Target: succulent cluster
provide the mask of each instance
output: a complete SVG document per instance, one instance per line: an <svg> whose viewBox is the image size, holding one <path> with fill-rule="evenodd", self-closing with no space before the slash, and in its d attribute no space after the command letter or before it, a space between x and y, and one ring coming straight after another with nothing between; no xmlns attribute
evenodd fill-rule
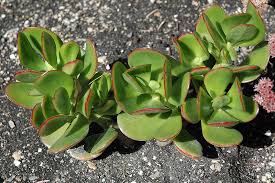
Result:
<svg viewBox="0 0 275 183"><path fill-rule="evenodd" d="M243 95L241 84L257 79L266 67L270 56L268 43L264 41L266 32L264 23L257 9L252 2L248 1L246 13L229 15L220 7L215 5L204 11L198 21L195 32L182 35L173 40L179 55L179 62L172 57L154 50L147 48L136 49L128 55L128 63L118 62L114 63L111 74L106 72L97 72L97 57L94 45L91 41L87 39L85 52L77 43L72 41L65 43L54 33L42 28L27 28L18 34L18 51L21 64L30 70L19 71L15 77L17 82L9 84L6 89L6 94L13 102L26 108L33 108L31 120L34 127L38 129L42 142L49 147L49 152L57 152L72 148L68 152L77 159L88 160L99 156L116 139L119 131L133 140L144 141L155 139L159 141L172 141L179 151L195 159L202 156L202 145L188 131L187 125L195 124L200 122L203 136L207 142L219 147L226 147L240 144L243 138L241 133L232 127L238 124L249 122L255 118L259 109L257 103L250 97ZM238 56L239 48L253 46L254 48L245 59L240 61Z"/></svg>

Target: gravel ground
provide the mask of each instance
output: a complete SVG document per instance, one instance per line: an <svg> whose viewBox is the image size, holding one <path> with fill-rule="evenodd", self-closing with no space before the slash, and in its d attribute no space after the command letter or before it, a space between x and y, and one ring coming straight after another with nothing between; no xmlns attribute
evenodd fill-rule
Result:
<svg viewBox="0 0 275 183"><path fill-rule="evenodd" d="M62 153L54 155L48 154L46 149L39 140L37 133L31 126L29 122L30 111L18 107L8 101L3 92L4 87L12 80L16 71L21 69L16 51L16 33L25 27L32 26L38 26L47 27L59 34L65 40L73 39L83 45L85 38L92 37L96 44L103 68L109 69L109 64L116 60L125 58L130 51L137 47L151 47L169 53L176 57L175 51L170 38L181 33L193 31L195 22L202 9L207 5L207 1L175 0L104 0L65 0L61 1L49 0L0 0L0 7L0 91L0 182L109 182L127 182L131 183L158 182L171 182L176 183L203 182L229 183L234 182L275 182L275 150L274 141L275 137L274 114L268 115L261 111L263 115L247 126L239 127L244 135L244 142L240 147L223 149L214 147L204 143L205 148L204 157L197 162L182 155L171 146L159 147L153 141L145 143L136 144L135 148L129 149L125 148L118 142L109 148L101 158L90 162L83 162L72 159L66 153ZM240 1L220 0L215 2L222 5L229 12L240 12L242 8ZM271 6L265 16L269 32L275 33L275 11Z"/></svg>

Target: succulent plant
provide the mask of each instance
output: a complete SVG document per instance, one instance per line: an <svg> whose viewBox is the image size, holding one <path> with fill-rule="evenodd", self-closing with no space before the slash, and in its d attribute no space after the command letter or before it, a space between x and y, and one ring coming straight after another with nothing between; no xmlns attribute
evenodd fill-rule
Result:
<svg viewBox="0 0 275 183"><path fill-rule="evenodd" d="M111 85L109 73L96 72L97 66L97 57L95 47L91 40L87 40L85 53L76 42L72 41L63 44L60 38L54 33L43 28L29 27L18 33L18 52L21 64L30 70L25 70L17 72L15 77L17 82L9 84L6 88L6 94L11 101L26 108L32 108L31 124L38 130L42 142L49 147L49 152L56 152L63 151L76 145L84 139L86 151L83 152L83 157L78 153L78 159L88 159L100 155L103 151L117 136L117 131L112 128L113 122L111 116L120 112L114 100L110 91ZM91 133L90 126L92 122L96 122L101 127L99 131L94 131ZM101 147L95 151L92 149Z"/></svg>
<svg viewBox="0 0 275 183"><path fill-rule="evenodd" d="M265 25L253 3L249 0L246 13L234 15L227 15L223 9L216 5L209 8L200 16L194 33L185 34L173 39L175 45L179 55L179 62L166 54L147 48L136 49L128 55L128 65L121 62L114 63L111 73L97 71L97 55L93 42L87 39L85 52L74 40L64 43L56 34L43 28L27 28L18 34L18 53L21 64L28 69L17 72L15 76L17 82L9 84L6 88L6 94L11 101L21 106L32 110L31 123L38 131L42 142L49 147L49 152L57 152L68 150L71 156L80 160L88 160L98 157L117 138L119 130L125 135L133 140L144 141L155 139L159 141L172 141L178 151L196 160L203 155L201 144L189 133L188 126L194 124L201 123L202 134L206 141L218 147L226 147L240 144L243 138L242 134L232 127L238 124L249 122L255 118L259 109L257 103L242 93L241 83L249 82L258 78L261 73L266 67L270 56L268 43L264 41L265 35ZM238 51L239 47L255 46L249 55L239 64Z"/></svg>

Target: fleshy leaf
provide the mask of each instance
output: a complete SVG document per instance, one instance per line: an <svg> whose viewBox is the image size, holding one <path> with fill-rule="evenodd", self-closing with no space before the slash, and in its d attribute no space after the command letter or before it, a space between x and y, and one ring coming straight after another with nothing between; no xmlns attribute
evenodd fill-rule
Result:
<svg viewBox="0 0 275 183"><path fill-rule="evenodd" d="M41 102L43 97L41 96L33 96L29 95L29 92L34 89L34 87L33 85L28 83L16 82L17 83L12 83L7 86L5 90L5 93L12 102L18 105L29 109L33 108L36 104Z"/></svg>
<svg viewBox="0 0 275 183"><path fill-rule="evenodd" d="M203 62L209 58L209 54L207 50L198 36L195 35L190 33L191 34L185 34L173 40L173 41L176 46L180 58L180 62L185 64L188 65L195 66L199 66L204 65Z"/></svg>
<svg viewBox="0 0 275 183"><path fill-rule="evenodd" d="M241 82L244 83L252 81L256 79L260 76L260 74L266 67L268 63L270 55L269 50L268 43L266 42L261 42L261 43L254 47L253 51L251 52L250 53L246 59L241 63L241 66L257 66L261 69L254 71L252 71L242 72L238 74L237 75Z"/></svg>
<svg viewBox="0 0 275 183"><path fill-rule="evenodd" d="M235 109L238 109L242 111L246 111L246 110L245 106L246 107L244 102L243 95L240 82L238 79L239 78L235 78L235 80L228 92L227 95L228 96L229 96L231 101L230 102L228 105L228 107Z"/></svg>
<svg viewBox="0 0 275 183"><path fill-rule="evenodd" d="M80 100L77 105L77 111L79 112L88 118L90 115L91 110L94 103L95 97L94 93L92 89L88 89L85 93Z"/></svg>
<svg viewBox="0 0 275 183"><path fill-rule="evenodd" d="M243 43L248 42L256 37L258 33L258 28L257 30L256 26L249 24L242 24L240 25L235 27L230 30L226 36L228 41L234 45L235 46L237 46Z"/></svg>
<svg viewBox="0 0 275 183"><path fill-rule="evenodd" d="M62 71L69 75L70 75L74 76L79 74L83 68L83 61L81 60L75 59L77 60L67 62L62 68Z"/></svg>
<svg viewBox="0 0 275 183"><path fill-rule="evenodd" d="M199 67L195 67L191 69L191 75L194 76L201 75L205 75L209 70L210 72L210 68L205 66L201 66Z"/></svg>
<svg viewBox="0 0 275 183"><path fill-rule="evenodd" d="M169 102L177 106L179 106L183 104L187 96L191 81L191 76L190 72L187 72L187 73L181 76L173 83L172 90L172 94L170 99Z"/></svg>
<svg viewBox="0 0 275 183"><path fill-rule="evenodd" d="M45 120L42 110L41 103L37 103L39 104L36 104L32 110L31 118L30 121L31 119L31 124L37 129L39 129L41 125Z"/></svg>
<svg viewBox="0 0 275 183"><path fill-rule="evenodd" d="M42 32L41 42L42 50L43 55L45 59L52 67L57 68L57 60L56 47L54 39L50 34L46 32Z"/></svg>
<svg viewBox="0 0 275 183"><path fill-rule="evenodd" d="M189 98L182 104L181 109L181 114L183 118L187 120L187 122L189 122L193 124L199 123L200 119L198 115L197 100L196 98Z"/></svg>
<svg viewBox="0 0 275 183"><path fill-rule="evenodd" d="M74 146L74 145L78 143L85 138L89 131L89 123L87 119L83 116L80 114L78 114L75 119L71 122L70 126L69 126L64 134L49 148L49 152L54 153L66 150L67 149Z"/></svg>
<svg viewBox="0 0 275 183"><path fill-rule="evenodd" d="M242 142L243 138L242 134L238 131L237 130L225 127L215 127L207 125L205 121L203 121L203 119L201 123L203 136L207 142L218 147L227 147L239 145Z"/></svg>
<svg viewBox="0 0 275 183"><path fill-rule="evenodd" d="M163 71L163 76L164 95L166 98L167 99L169 98L172 92L172 79L171 68L171 64L167 59L164 64Z"/></svg>
<svg viewBox="0 0 275 183"><path fill-rule="evenodd" d="M53 104L56 110L59 114L69 114L72 106L71 105L69 96L65 88L61 87L56 90L52 101L53 101Z"/></svg>
<svg viewBox="0 0 275 183"><path fill-rule="evenodd" d="M59 71L50 71L44 74L35 81L35 86L38 91L45 95L53 96L56 89L61 88L59 87L64 87L67 91L70 97L72 95L74 87L74 82L71 76L68 75L63 72Z"/></svg>
<svg viewBox="0 0 275 183"><path fill-rule="evenodd" d="M44 96L43 100L42 101L42 112L45 118L46 119L51 117L54 116L58 115L58 113L55 108L53 104L52 99L50 96Z"/></svg>
<svg viewBox="0 0 275 183"><path fill-rule="evenodd" d="M145 48L139 48L141 49L136 49L128 55L128 64L132 67L149 64L151 64L151 73L152 71L151 80L161 81L160 80L162 77L163 67L165 60L169 59L167 57L167 56L157 51L151 49Z"/></svg>
<svg viewBox="0 0 275 183"><path fill-rule="evenodd" d="M54 40L56 47L56 53L58 61L59 59L59 50L62 44L63 44L60 38L54 33L44 28L38 27L28 27L23 30L23 32L27 37L29 41L30 42L32 47L34 48L36 52L41 54L42 56L42 45L41 41L42 33L45 32L46 32L51 35L51 36Z"/></svg>
<svg viewBox="0 0 275 183"><path fill-rule="evenodd" d="M199 91L197 99L197 101L198 115L200 119L208 119L208 118L211 114L213 111L213 107L212 109L211 103L212 99L203 88L200 88Z"/></svg>
<svg viewBox="0 0 275 183"><path fill-rule="evenodd" d="M47 70L47 67L45 63L42 59L40 55L33 49L28 39L24 33L20 32L18 34L18 44L17 42L18 49L18 53L20 61L21 64L26 67L33 70L39 71L43 71Z"/></svg>
<svg viewBox="0 0 275 183"><path fill-rule="evenodd" d="M19 81L26 83L33 83L37 78L41 76L42 72L39 72L31 70L23 70L18 72L15 74L15 78L18 82Z"/></svg>
<svg viewBox="0 0 275 183"><path fill-rule="evenodd" d="M224 19L221 23L222 30L224 31L225 35L227 35L230 30L234 27L238 26L238 25L247 23L251 18L251 15L247 13L240 13L242 14L237 14L228 16L224 18Z"/></svg>
<svg viewBox="0 0 275 183"><path fill-rule="evenodd" d="M214 98L218 96L221 96L225 94L225 90L230 83L233 82L233 73L230 69L226 68L216 68L218 69L213 69L209 72L206 75L204 79L204 83L207 90L211 97Z"/></svg>
<svg viewBox="0 0 275 183"><path fill-rule="evenodd" d="M197 159L201 157L203 155L202 148L201 144L191 135L184 129L182 128L181 132L180 133L173 141L177 150L183 154L188 156L192 158L193 159Z"/></svg>
<svg viewBox="0 0 275 183"><path fill-rule="evenodd" d="M41 139L41 140L45 145L49 147L53 145L65 132L70 125L70 123L73 119L73 117L72 116L58 115L47 119L47 120L43 122L39 130L39 135Z"/></svg>
<svg viewBox="0 0 275 183"><path fill-rule="evenodd" d="M134 67L129 68L126 72L130 75L135 76L135 77L140 79L144 82L149 83L151 78L151 64L147 64L145 65L141 65Z"/></svg>
<svg viewBox="0 0 275 183"><path fill-rule="evenodd" d="M243 111L239 109L231 108L224 108L225 111L229 114L237 119L238 119L242 122L249 122L253 120L257 115L259 111L259 108L257 103L253 101L254 100L250 97L243 96L245 107L246 107L246 111Z"/></svg>
<svg viewBox="0 0 275 183"><path fill-rule="evenodd" d="M164 113L145 115L132 115L125 113L119 114L117 118L118 125L123 134L132 139L139 141L144 141L148 140L155 139L162 141L168 140L173 138L178 135L182 127L182 123L180 114L179 113L175 113L167 112L169 113Z"/></svg>
<svg viewBox="0 0 275 183"><path fill-rule="evenodd" d="M256 37L257 38L255 38L248 42L246 42L238 46L246 47L244 46L254 46L263 41L265 37L266 31L266 29L265 24L262 18L255 5L249 0L247 6L246 14L247 13L251 15L251 19L247 22L247 24L251 24L255 26L256 26L259 31Z"/></svg>
<svg viewBox="0 0 275 183"><path fill-rule="evenodd" d="M124 79L124 80L129 84L137 91L140 93L144 93L145 91L145 86L135 77L131 75L126 71L122 74Z"/></svg>
<svg viewBox="0 0 275 183"><path fill-rule="evenodd" d="M230 115L221 109L217 109L219 110L214 111L209 119L208 121L207 119L207 124L210 126L224 127L228 127L233 126L237 124L238 124L239 120Z"/></svg>
<svg viewBox="0 0 275 183"><path fill-rule="evenodd" d="M93 77L96 72L97 68L97 56L94 44L93 43L91 40L87 39L86 44L86 50L84 58L84 67L79 78L80 78L80 81L84 82L88 81Z"/></svg>
<svg viewBox="0 0 275 183"><path fill-rule="evenodd" d="M80 47L79 46L76 42L72 41L70 41L68 42L63 44L60 49L60 53L62 64L63 65L71 61L76 60L77 57L80 51Z"/></svg>

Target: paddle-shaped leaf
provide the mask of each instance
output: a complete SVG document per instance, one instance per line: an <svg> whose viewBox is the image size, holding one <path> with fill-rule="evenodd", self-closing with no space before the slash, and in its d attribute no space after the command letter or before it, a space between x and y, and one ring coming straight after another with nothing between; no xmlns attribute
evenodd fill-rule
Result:
<svg viewBox="0 0 275 183"><path fill-rule="evenodd" d="M147 115L130 115L126 113L119 114L117 118L118 125L123 134L132 139L140 141L144 141L148 140L155 139L162 141L168 140L178 135L182 127L181 117L179 113L175 112L175 113L168 112L168 113L153 114Z"/></svg>
<svg viewBox="0 0 275 183"><path fill-rule="evenodd" d="M151 80L160 81L160 80L162 77L163 66L166 59L167 60L168 59L167 56L157 51L147 48L139 48L141 49L136 49L128 55L128 64L132 67L149 64L151 64Z"/></svg>
<svg viewBox="0 0 275 183"><path fill-rule="evenodd" d="M242 24L233 28L226 34L227 40L228 41L234 45L232 46L237 46L243 43L244 43L248 42L256 37L258 33L258 28L257 30L256 26L249 24Z"/></svg>
<svg viewBox="0 0 275 183"><path fill-rule="evenodd" d="M203 136L207 142L218 147L227 147L239 145L242 142L243 138L242 134L238 131L237 130L225 127L215 127L207 125L205 121L203 119L201 123Z"/></svg>
<svg viewBox="0 0 275 183"><path fill-rule="evenodd" d="M17 72L16 71L15 78L18 82L19 81L26 83L33 83L37 78L41 76L42 73L40 72L35 71L31 70L22 70Z"/></svg>
<svg viewBox="0 0 275 183"><path fill-rule="evenodd" d="M211 105L212 99L202 87L199 90L199 92L197 98L197 105L198 115L200 119L204 119L204 120L209 118L209 117L213 111L213 109Z"/></svg>
<svg viewBox="0 0 275 183"><path fill-rule="evenodd" d="M46 119L56 115L58 115L58 113L55 108L53 104L52 98L49 96L44 96L43 100L42 101L42 112L45 118Z"/></svg>
<svg viewBox="0 0 275 183"><path fill-rule="evenodd" d="M67 149L74 146L74 145L78 143L85 138L88 133L89 129L89 124L90 124L86 118L83 115L79 114L78 114L75 119L71 122L70 126L67 128L65 133L49 148L49 152L54 153L66 150Z"/></svg>
<svg viewBox="0 0 275 183"><path fill-rule="evenodd" d="M65 132L70 125L70 123L73 119L73 117L71 116L62 115L58 115L47 119L47 120L43 122L39 130L39 135L41 139L41 140L45 145L49 147L53 145Z"/></svg>
<svg viewBox="0 0 275 183"><path fill-rule="evenodd" d="M94 75L96 73L97 65L97 56L94 44L93 43L91 40L87 39L86 44L86 50L84 60L84 65L83 70L79 78L81 82L86 82L90 80Z"/></svg>
<svg viewBox="0 0 275 183"><path fill-rule="evenodd" d="M21 64L26 67L33 70L39 71L43 71L47 70L47 67L45 63L40 56L31 45L27 37L26 36L23 32L19 32L18 35L17 45L18 49L18 53L20 61Z"/></svg>
<svg viewBox="0 0 275 183"><path fill-rule="evenodd" d="M210 126L224 127L228 127L233 126L237 124L238 124L239 120L230 115L221 109L217 109L219 110L214 111L210 117L208 121L207 119L207 124Z"/></svg>
<svg viewBox="0 0 275 183"><path fill-rule="evenodd" d="M42 56L42 45L41 41L42 33L45 32L46 32L51 35L51 36L54 40L56 47L56 53L59 63L59 50L62 44L62 42L60 38L54 33L44 28L38 27L28 27L23 30L24 35L25 34L29 41L31 45L36 52L41 54Z"/></svg>
<svg viewBox="0 0 275 183"><path fill-rule="evenodd" d="M56 90L52 101L53 101L53 104L56 110L59 114L69 114L72 107L71 104L69 96L65 88L61 87Z"/></svg>
<svg viewBox="0 0 275 183"><path fill-rule="evenodd" d="M45 59L52 67L57 68L57 60L56 47L54 39L50 34L46 32L42 32L41 42L42 46L42 52Z"/></svg>
<svg viewBox="0 0 275 183"><path fill-rule="evenodd" d="M32 124L34 128L39 129L41 125L45 120L42 110L41 103L37 103L39 104L36 104L32 110L31 118L30 121L31 119L31 124Z"/></svg>
<svg viewBox="0 0 275 183"><path fill-rule="evenodd" d="M256 37L253 39L247 42L245 42L238 46L254 46L258 44L259 43L264 40L266 32L266 29L265 24L262 18L255 5L249 0L247 6L246 14L247 13L251 15L251 19L247 22L247 24L251 24L257 27L258 31L259 31Z"/></svg>
<svg viewBox="0 0 275 183"><path fill-rule="evenodd" d="M252 81L256 79L260 76L260 74L266 67L268 63L270 55L269 50L268 43L266 42L261 42L261 43L254 47L253 51L249 54L247 58L241 63L241 66L257 66L261 69L258 70L243 72L237 74L238 77L242 83L244 83Z"/></svg>
<svg viewBox="0 0 275 183"><path fill-rule="evenodd" d="M71 61L76 60L77 57L80 51L80 47L79 46L76 42L72 41L70 41L68 42L63 44L60 49L60 53L62 64L63 65Z"/></svg>
<svg viewBox="0 0 275 183"><path fill-rule="evenodd" d="M193 159L197 159L201 157L203 155L202 148L201 144L191 135L184 129L182 127L182 129L179 135L173 140L174 144L175 145L177 150L183 154L188 156L192 158Z"/></svg>
<svg viewBox="0 0 275 183"><path fill-rule="evenodd" d="M218 96L221 96L225 94L225 90L230 83L232 82L233 78L233 73L230 69L226 68L216 68L218 69L213 69L209 72L206 75L204 79L204 83L207 90L211 97L214 98Z"/></svg>
<svg viewBox="0 0 275 183"><path fill-rule="evenodd" d="M182 104L181 109L181 114L183 118L187 120L187 122L189 122L195 124L199 122L200 120L199 116L198 116L197 99L195 98L189 98Z"/></svg>
<svg viewBox="0 0 275 183"><path fill-rule="evenodd" d="M224 18L224 19L221 23L222 30L224 31L225 35L227 35L230 30L234 27L238 26L238 25L247 23L251 18L251 15L247 13L240 13L242 14L237 14L228 16Z"/></svg>
<svg viewBox="0 0 275 183"><path fill-rule="evenodd" d="M54 95L55 90L61 87L65 88L70 96L72 95L74 87L74 82L71 76L68 75L63 72L59 71L51 71L47 72L37 79L34 84L37 90L40 92L45 95L52 96Z"/></svg>
<svg viewBox="0 0 275 183"><path fill-rule="evenodd" d="M245 106L246 107L244 102L243 95L240 82L237 77L236 77L234 82L226 95L230 97L230 102L227 106L234 109L238 109L242 111L246 111L246 110Z"/></svg>
<svg viewBox="0 0 275 183"><path fill-rule="evenodd" d="M123 75L124 80L130 85L137 91L140 93L144 93L146 90L145 86L134 76L129 74L126 70L122 75Z"/></svg>
<svg viewBox="0 0 275 183"><path fill-rule="evenodd" d="M171 65L170 61L166 60L165 61L163 69L163 80L164 84L163 82L164 90L164 95L166 98L167 99L169 98L172 92L172 78L171 69Z"/></svg>
<svg viewBox="0 0 275 183"><path fill-rule="evenodd" d="M173 39L173 41L176 46L180 58L180 62L186 64L184 65L193 66L200 66L204 65L203 62L209 58L209 54L207 50L198 36L194 35L196 34L185 34L175 39Z"/></svg>
<svg viewBox="0 0 275 183"><path fill-rule="evenodd" d="M41 96L33 96L29 95L29 92L33 90L34 88L33 84L18 82L14 83L12 83L7 86L5 90L5 93L12 102L18 105L29 109L33 108L36 104L41 102L43 97Z"/></svg>
<svg viewBox="0 0 275 183"><path fill-rule="evenodd" d="M79 112L88 118L90 115L91 110L93 105L94 105L95 99L95 94L93 90L92 89L88 89L85 93L80 100L77 105L77 111Z"/></svg>
<svg viewBox="0 0 275 183"><path fill-rule="evenodd" d="M83 67L83 61L81 60L75 59L77 60L67 62L62 68L62 71L69 75L75 76L79 74L82 71Z"/></svg>

